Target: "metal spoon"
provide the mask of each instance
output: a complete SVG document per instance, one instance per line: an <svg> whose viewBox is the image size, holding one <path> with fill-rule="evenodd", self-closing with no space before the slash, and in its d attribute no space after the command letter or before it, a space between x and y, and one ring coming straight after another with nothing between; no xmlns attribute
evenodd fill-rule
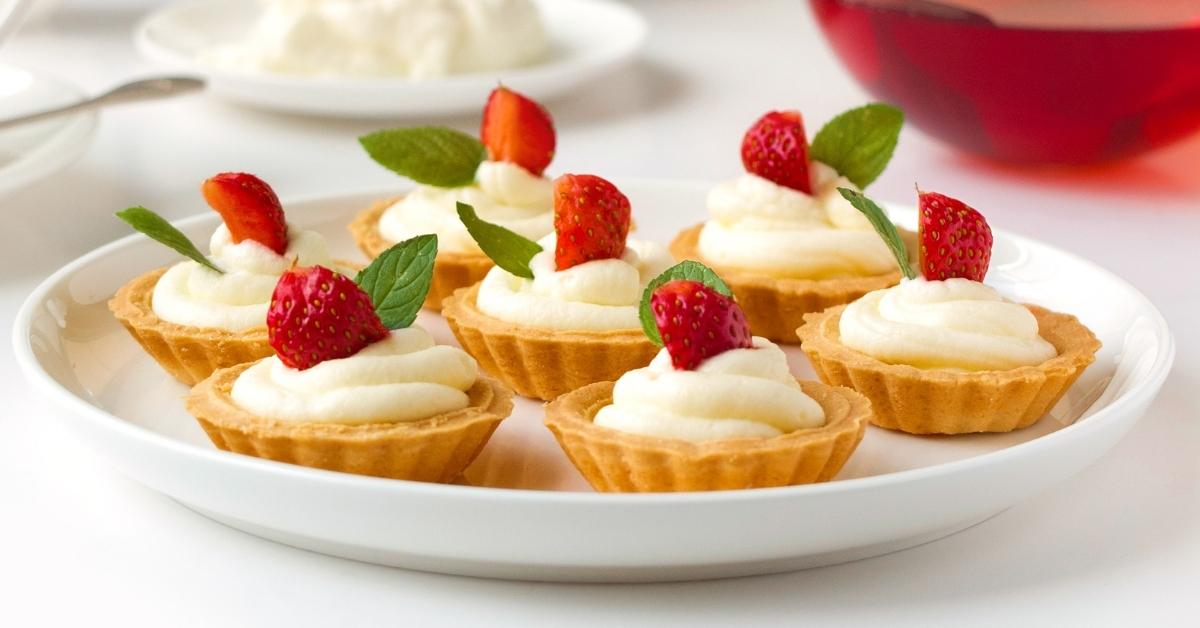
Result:
<svg viewBox="0 0 1200 628"><path fill-rule="evenodd" d="M206 85L204 80L192 77L156 77L154 78L142 79L123 84L94 97L72 104L0 121L0 129L7 128L73 112L106 105L169 97L202 89Z"/></svg>

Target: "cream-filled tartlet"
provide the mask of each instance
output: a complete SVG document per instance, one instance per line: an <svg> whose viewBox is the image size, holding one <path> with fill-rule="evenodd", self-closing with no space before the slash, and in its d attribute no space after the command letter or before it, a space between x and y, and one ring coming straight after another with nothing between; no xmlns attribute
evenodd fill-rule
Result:
<svg viewBox="0 0 1200 628"><path fill-rule="evenodd" d="M784 352L767 338L751 337L744 313L711 272L696 272L699 263L686 262L669 270L649 292L645 313L656 326L650 339L664 346L648 367L630 370L614 382L595 383L564 395L547 406L546 423L574 464L598 491L674 491L736 489L786 485L828 480L838 472L862 437L870 410L869 402L852 390L799 381L790 373ZM675 277L707 275L713 285Z"/></svg>
<svg viewBox="0 0 1200 628"><path fill-rule="evenodd" d="M370 259L397 242L426 233L439 236L439 254L426 308L440 310L441 302L455 290L479 282L493 265L458 219L457 206L460 202L472 206L481 218L534 241L553 232L553 182L542 174L554 156L556 140L552 121L548 113L535 102L502 86L493 91L484 110L480 141L451 129L436 127L405 128L382 131L360 138L371 157L386 167L415 181L419 185L402 197L380 200L359 214L348 227L360 248Z"/></svg>
<svg viewBox="0 0 1200 628"><path fill-rule="evenodd" d="M807 316L797 335L823 382L851 386L868 397L877 409L873 422L882 427L916 433L1004 432L1029 426L1046 414L1092 361L1100 345L1094 335L1073 316L1010 301L982 282L990 262L992 234L982 215L958 201L935 193L920 193L920 266L923 277L910 268L902 242L875 204L861 195L851 194L867 216L874 214L883 239L894 251L906 277L899 285L871 292L852 303Z"/></svg>
<svg viewBox="0 0 1200 628"><path fill-rule="evenodd" d="M361 286L337 272L318 266L287 270L274 288L268 318L269 342L278 355L217 371L192 389L186 405L219 448L275 460L345 472L412 480L453 481L474 458L502 419L512 410L511 390L480 373L474 360L458 348L436 345L427 331L411 324L427 290L436 250L436 238L424 236L397 245L359 275Z"/></svg>
<svg viewBox="0 0 1200 628"><path fill-rule="evenodd" d="M276 194L261 179L245 173L221 173L207 180L202 189L205 199L222 217L224 223L213 232L207 257L164 220L142 207L131 208L117 214L137 229L183 254L190 259L143 274L123 286L109 303L110 309L143 348L177 379L191 386L217 369L251 361L273 354L267 341L266 314L274 286L281 275L294 265L334 265L322 235L288 226Z"/></svg>
<svg viewBox="0 0 1200 628"><path fill-rule="evenodd" d="M715 186L706 197L710 220L681 232L670 245L676 258L700 260L727 278L757 333L778 342L791 342L804 314L849 301L869 291L895 284L900 278L893 257L875 233L870 223L840 195L838 188L858 189L875 179L889 160L903 116L886 105L870 105L840 115L817 134L810 152L799 112L768 112L743 137L742 156L746 174ZM879 134L874 153L830 138L846 132Z"/></svg>
<svg viewBox="0 0 1200 628"><path fill-rule="evenodd" d="M203 50L199 57L203 62L239 72L257 72L305 76L406 78L416 80L439 78L463 73L490 72L520 67L539 61L547 50L548 41L536 6L529 0L258 0L263 9L244 39Z"/></svg>
<svg viewBox="0 0 1200 628"><path fill-rule="evenodd" d="M628 370L647 365L656 351L640 331L639 307L645 285L673 262L665 249L658 244L627 239L631 211L628 199L608 181L591 175L564 175L555 182L555 232L536 243L500 226L484 221L467 205L460 207L463 224L497 264L478 285L458 290L444 302L442 312L462 346L488 370L521 394L546 400L593 382L615 379Z"/></svg>

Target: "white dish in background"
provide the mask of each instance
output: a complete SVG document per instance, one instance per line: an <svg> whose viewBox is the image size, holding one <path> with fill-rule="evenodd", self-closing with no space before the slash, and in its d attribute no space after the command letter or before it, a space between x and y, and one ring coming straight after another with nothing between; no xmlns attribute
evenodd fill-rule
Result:
<svg viewBox="0 0 1200 628"><path fill-rule="evenodd" d="M236 72L198 62L197 54L216 45L238 40L249 29L259 8L247 0L201 0L166 5L143 20L134 32L137 47L151 59L207 77L212 93L243 104L292 113L348 117L381 117L454 114L481 110L488 93L501 81L535 99L546 101L585 84L630 60L645 41L648 26L636 10L609 0L537 0L549 41L548 58L540 64L510 70L416 81L402 78L310 77L258 72Z"/></svg>
<svg viewBox="0 0 1200 628"><path fill-rule="evenodd" d="M796 487L708 493L624 495L591 493L541 423L541 404L522 398L465 477L476 486L423 484L321 471L216 450L180 403L186 389L159 369L109 314L105 302L120 284L148 269L177 261L175 254L139 235L122 239L74 261L46 280L28 299L17 318L13 336L17 360L32 385L84 442L133 478L210 517L259 536L319 552L390 565L449 573L520 579L619 581L692 579L776 572L873 556L936 539L977 523L1072 475L1100 457L1132 427L1159 390L1174 358L1173 342L1162 317L1136 289L1089 262L1030 239L997 231L990 282L1010 297L1077 314L1105 343L1095 362L1049 416L1031 428L1010 434L920 438L869 427L863 443L834 482ZM699 220L707 185L687 183L626 182L620 186L631 198L641 235L666 241L681 227ZM325 233L336 256L357 256L344 226L355 212L394 190L286 202L290 221ZM203 242L218 222L210 213L177 223L195 241ZM423 312L420 320L441 342L454 342L441 317ZM798 348L787 349L797 374L813 376ZM915 211L892 208L900 224L914 225Z"/></svg>
<svg viewBox="0 0 1200 628"><path fill-rule="evenodd" d="M0 196L53 174L75 160L88 148L96 125L97 113L93 110L87 110L0 130ZM8 65L0 65L0 121L39 111L77 102L85 97L79 88L64 81L46 74Z"/></svg>

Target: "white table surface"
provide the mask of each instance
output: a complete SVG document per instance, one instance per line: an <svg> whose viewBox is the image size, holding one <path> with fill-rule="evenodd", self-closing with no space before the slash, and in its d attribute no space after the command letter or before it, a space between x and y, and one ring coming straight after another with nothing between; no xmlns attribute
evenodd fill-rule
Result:
<svg viewBox="0 0 1200 628"><path fill-rule="evenodd" d="M1200 136L1130 163L1079 170L1001 166L960 155L907 128L892 165L872 191L882 199L910 202L913 182L966 199L986 212L994 225L1032 235L1097 261L1137 285L1162 309L1180 348L1174 372L1146 417L1120 445L1081 475L956 536L886 557L787 575L688 584L596 586L501 582L414 573L331 558L267 542L210 521L119 475L80 446L27 391L7 348L0 354L0 625L367 625L382 623L493 625L688 625L782 622L816 625L1194 625L1200 606L1200 285ZM801 1L653 0L638 3L652 22L653 36L641 62L588 91L551 104L561 136L556 171L590 171L613 177L722 178L740 172L737 149L741 131L766 108L802 107L811 127L866 98L832 58ZM139 202L175 217L202 211L196 185L217 170L245 170L260 174L284 196L383 186L396 179L364 157L353 138L380 124L272 115L196 96L105 111L95 142L79 163L0 202L0 326L9 330L18 303L49 272L72 258L128 232L110 213ZM24 64L69 77L91 91L153 68L138 57L130 41L131 26L151 3L137 0L66 2L47 23L22 33L0 50L0 61ZM470 130L474 118L444 121Z"/></svg>

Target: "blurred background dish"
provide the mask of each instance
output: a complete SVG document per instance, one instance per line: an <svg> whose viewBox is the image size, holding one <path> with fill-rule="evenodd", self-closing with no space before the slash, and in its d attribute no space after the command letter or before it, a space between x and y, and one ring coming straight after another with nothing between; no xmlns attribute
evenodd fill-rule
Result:
<svg viewBox="0 0 1200 628"><path fill-rule="evenodd" d="M96 124L96 111L88 110L20 126L0 130L0 197L18 188L53 174L79 157L89 146ZM0 119L9 119L33 112L73 103L83 99L84 95L78 87L46 74L13 66L0 65Z"/></svg>
<svg viewBox="0 0 1200 628"><path fill-rule="evenodd" d="M1194 133L1200 125L1200 4L1178 0L1058 0L1054 2L1014 0L809 0L816 20L844 65L869 92L904 109L910 121L935 137L967 151L1014 162L1073 164L1115 160L1158 148Z"/></svg>
<svg viewBox="0 0 1200 628"><path fill-rule="evenodd" d="M343 117L384 117L414 115L448 115L475 110L499 80L511 84L537 100L549 100L582 85L630 60L647 37L646 22L635 10L608 0L537 0L536 4L545 33L545 50L539 53L535 44L522 54L510 55L503 65L518 64L530 58L538 61L508 69L497 69L484 60L487 54L453 55L430 53L426 55L386 53L384 61L365 61L367 54L349 54L331 62L316 63L312 58L295 63L279 63L278 52L289 49L286 39L304 36L331 42L343 37L312 14L281 13L260 23L262 6L242 0L204 0L169 5L150 14L136 29L135 39L140 51L153 60L208 76L213 93L242 104L285 112ZM532 32L525 20L513 22L492 15L494 28L511 28L522 34ZM263 45L245 46L252 32L277 40ZM498 46L505 37L489 32L481 49ZM478 31L480 14L462 21ZM349 32L371 31L359 22ZM434 47L445 45L452 37L434 40ZM305 19L312 27L283 22ZM427 13L423 16L435 25L440 23Z"/></svg>

